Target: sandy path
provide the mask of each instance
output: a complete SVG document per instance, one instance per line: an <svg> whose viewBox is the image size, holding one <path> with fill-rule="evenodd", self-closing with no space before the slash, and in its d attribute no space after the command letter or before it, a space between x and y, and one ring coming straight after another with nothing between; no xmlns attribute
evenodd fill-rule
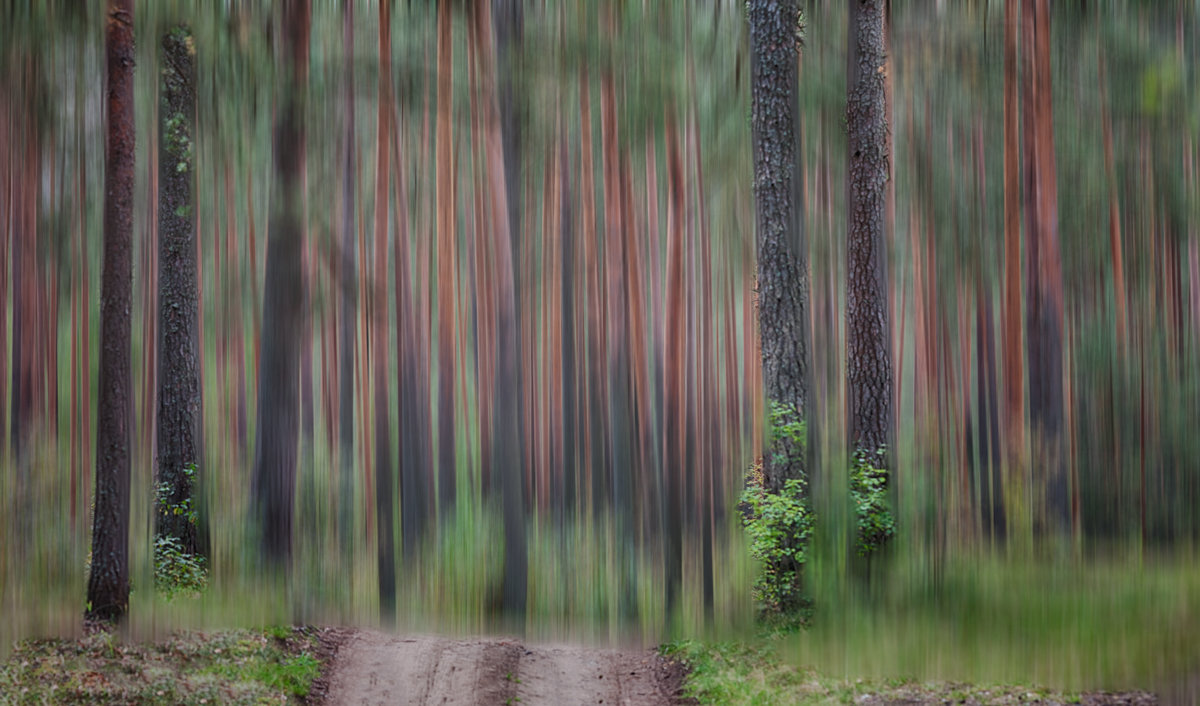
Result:
<svg viewBox="0 0 1200 706"><path fill-rule="evenodd" d="M526 645L513 640L483 638L459 640L430 636L395 636L367 630L353 633L340 648L334 660L326 703L341 706L392 704L419 706L494 706L514 703L523 706L569 706L588 704L623 706L667 706L673 703L667 670L652 652L599 649L567 645Z"/></svg>

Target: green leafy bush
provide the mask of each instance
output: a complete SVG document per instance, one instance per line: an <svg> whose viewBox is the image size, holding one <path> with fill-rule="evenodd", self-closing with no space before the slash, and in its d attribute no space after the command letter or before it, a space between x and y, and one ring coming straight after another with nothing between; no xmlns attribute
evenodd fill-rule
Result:
<svg viewBox="0 0 1200 706"><path fill-rule="evenodd" d="M743 516L743 523L750 540L750 554L763 565L754 585L754 594L763 615L768 618L796 618L792 614L807 604L801 593L800 571L805 563L808 543L812 533L814 521L805 496L805 482L800 479L788 479L780 493L770 493L759 481L750 483L741 496L747 512Z"/></svg>
<svg viewBox="0 0 1200 706"><path fill-rule="evenodd" d="M205 557L185 552L180 541L175 537L160 535L155 538L154 555L156 589L168 599L181 595L193 596L203 591L207 584L207 574Z"/></svg>
<svg viewBox="0 0 1200 706"><path fill-rule="evenodd" d="M807 499L806 482L803 478L786 479L779 492L772 492L766 486L762 464L751 469L741 499L743 523L750 541L750 554L763 565L753 590L763 620L785 629L801 626L806 621L809 604L802 592L801 573L807 558L807 549L814 525L814 518ZM804 453L806 438L805 426L794 406L771 403L770 424L776 464L787 460L778 449L788 449L792 453Z"/></svg>
<svg viewBox="0 0 1200 706"><path fill-rule="evenodd" d="M856 549L859 556L866 557L877 551L889 541L895 532L895 522L887 496L887 471L872 462L868 453L860 450L856 452L850 476L850 494L854 507L856 522ZM875 454L882 461L884 451L880 450Z"/></svg>
<svg viewBox="0 0 1200 706"><path fill-rule="evenodd" d="M170 599L180 595L194 596L203 591L207 584L206 560L204 556L187 552L182 542L177 537L156 534L154 542L155 585L160 594ZM156 506L159 512L167 515L184 517L189 524L195 525L198 520L197 511L190 495L179 502L171 502L172 485L163 481L156 486ZM194 487L197 466L189 464L183 468L189 487Z"/></svg>

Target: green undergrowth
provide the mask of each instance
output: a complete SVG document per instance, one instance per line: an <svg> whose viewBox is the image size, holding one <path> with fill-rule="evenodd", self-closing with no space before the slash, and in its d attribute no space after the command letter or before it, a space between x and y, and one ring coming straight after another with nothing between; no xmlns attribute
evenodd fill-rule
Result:
<svg viewBox="0 0 1200 706"><path fill-rule="evenodd" d="M915 556L897 555L877 585L864 588L824 567L812 575L816 617L810 629L787 639L787 659L828 672L875 678L904 673L922 678L991 682L1029 681L1062 689L1130 689L1171 682L1200 664L1200 643L1194 637L1200 629L1200 580L1191 554L1159 559L1130 557L1014 559L983 554L930 566Z"/></svg>
<svg viewBox="0 0 1200 706"><path fill-rule="evenodd" d="M794 666L779 656L781 645L774 641L762 640L747 642L706 642L684 640L665 644L660 650L665 657L682 662L690 669L684 687L684 695L703 705L740 706L863 704L971 703L1000 705L1034 703L1046 705L1107 702L1077 693L1061 692L1019 684L999 685L978 685L939 681L921 681L910 677L867 679L834 677ZM1140 703L1138 695L1129 695L1130 700L1119 703Z"/></svg>
<svg viewBox="0 0 1200 706"><path fill-rule="evenodd" d="M282 627L262 630L235 630L209 633L185 632L155 643L124 643L113 633L99 632L77 640L41 639L22 641L0 667L0 706L23 704L224 704L303 703L320 671L315 629Z"/></svg>

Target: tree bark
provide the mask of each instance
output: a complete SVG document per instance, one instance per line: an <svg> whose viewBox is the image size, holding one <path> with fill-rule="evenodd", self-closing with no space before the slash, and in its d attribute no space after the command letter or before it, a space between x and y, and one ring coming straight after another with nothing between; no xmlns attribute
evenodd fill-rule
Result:
<svg viewBox="0 0 1200 706"><path fill-rule="evenodd" d="M847 115L848 143L848 195L847 310L849 426L852 449L866 453L875 467L882 468L888 461L877 456L889 442L892 431L892 377L887 312L886 257L884 247L886 184L890 177L885 98L885 56L882 0L853 0L851 6Z"/></svg>
<svg viewBox="0 0 1200 706"><path fill-rule="evenodd" d="M445 522L453 509L456 479L456 444L454 394L457 376L455 351L457 246L456 241L456 205L452 126L453 98L452 77L453 71L452 22L450 2L439 2L437 25L437 111L436 160L438 354L438 498L439 520Z"/></svg>
<svg viewBox="0 0 1200 706"><path fill-rule="evenodd" d="M1049 529L1057 532L1069 530L1069 500L1063 443L1064 423L1062 336L1063 317L1061 260L1059 251L1056 172L1052 109L1049 11L1048 0L1025 0L1022 17L1022 52L1024 56L1025 173L1026 269L1026 341L1029 364L1030 419L1035 447L1037 468L1043 468Z"/></svg>
<svg viewBox="0 0 1200 706"><path fill-rule="evenodd" d="M343 116L343 208L340 239L339 276L338 364L339 368L339 437L340 465L338 495L338 518L339 544L346 557L351 554L353 543L352 517L354 478L354 387L355 329L358 287L356 275L357 263L356 236L357 180L354 57L353 0L347 0L343 12L344 111Z"/></svg>
<svg viewBox="0 0 1200 706"><path fill-rule="evenodd" d="M1021 311L1021 216L1019 129L1018 56L1019 3L1005 2L1004 55L1003 139L1004 143L1004 264L1003 332L1005 466L1008 473L1016 473L1023 467L1025 452L1023 333Z"/></svg>
<svg viewBox="0 0 1200 706"><path fill-rule="evenodd" d="M501 486L505 550L502 607L505 618L513 628L523 631L526 603L528 565L525 532L525 491L523 474L519 408L515 409L521 390L515 287L515 269L508 208L510 184L506 183L504 148L498 110L495 77L489 67L494 66L494 51L489 38L492 26L488 3L477 3L476 30L480 48L485 117L485 134L490 196L494 218L492 234L496 279L497 350L495 399L498 405L510 405L507 409L497 408L492 416L494 426L493 467Z"/></svg>
<svg viewBox="0 0 1200 706"><path fill-rule="evenodd" d="M96 485L91 564L87 595L87 616L93 619L120 621L127 613L129 593L128 545L130 488L131 408L130 350L132 287L132 224L135 140L133 81L134 61L134 0L110 0L106 17L106 46L108 130L105 149L104 258L101 288L101 340L97 432Z"/></svg>
<svg viewBox="0 0 1200 706"><path fill-rule="evenodd" d="M272 200L272 212L269 227L262 321L262 349L258 373L259 393L256 453L252 481L252 500L263 560L272 568L286 568L291 559L299 427L300 336L302 331L304 278L302 265L301 182L305 148L305 112L310 12L308 0L286 0L281 11L285 49L278 95L280 103L273 132L273 155L276 195Z"/></svg>
<svg viewBox="0 0 1200 706"><path fill-rule="evenodd" d="M197 487L203 443L198 328L198 286L194 199L195 46L189 29L181 25L170 30L162 39L163 58L160 80L159 187L159 345L157 460L158 485L155 536L177 538L184 553L199 554L204 543L199 532Z"/></svg>
<svg viewBox="0 0 1200 706"><path fill-rule="evenodd" d="M769 404L780 404L793 409L801 421L806 417L809 392L809 286L806 244L799 192L799 146L797 142L798 100L798 8L793 1L773 2L757 0L749 5L752 52L752 133L754 156L757 247L757 302L765 394ZM782 490L786 481L805 477L805 451L788 437L773 438L762 462L766 487L774 493Z"/></svg>
<svg viewBox="0 0 1200 706"><path fill-rule="evenodd" d="M396 599L396 578L393 509L394 505L388 405L387 370L387 266L388 196L390 172L388 149L391 133L391 110L390 71L391 51L390 28L390 0L381 0L379 12L379 80L375 208L374 277L371 303L372 319L372 353L374 372L375 469L376 492L378 584L381 616L386 622L394 619Z"/></svg>

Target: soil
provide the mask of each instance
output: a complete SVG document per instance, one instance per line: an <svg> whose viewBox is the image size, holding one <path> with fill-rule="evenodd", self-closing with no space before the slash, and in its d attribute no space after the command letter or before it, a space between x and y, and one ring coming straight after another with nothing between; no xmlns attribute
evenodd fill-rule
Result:
<svg viewBox="0 0 1200 706"><path fill-rule="evenodd" d="M522 706L569 706L587 704L622 706L678 706L689 702L679 697L679 688L685 673L683 666L660 657L652 650L597 649L573 645L525 644L515 639L485 638L458 640L434 636L393 635L367 630L359 631L330 631L321 635L322 643L335 652L327 673L320 678L313 692L321 691L325 704L353 706L380 704L487 706L518 703Z"/></svg>

